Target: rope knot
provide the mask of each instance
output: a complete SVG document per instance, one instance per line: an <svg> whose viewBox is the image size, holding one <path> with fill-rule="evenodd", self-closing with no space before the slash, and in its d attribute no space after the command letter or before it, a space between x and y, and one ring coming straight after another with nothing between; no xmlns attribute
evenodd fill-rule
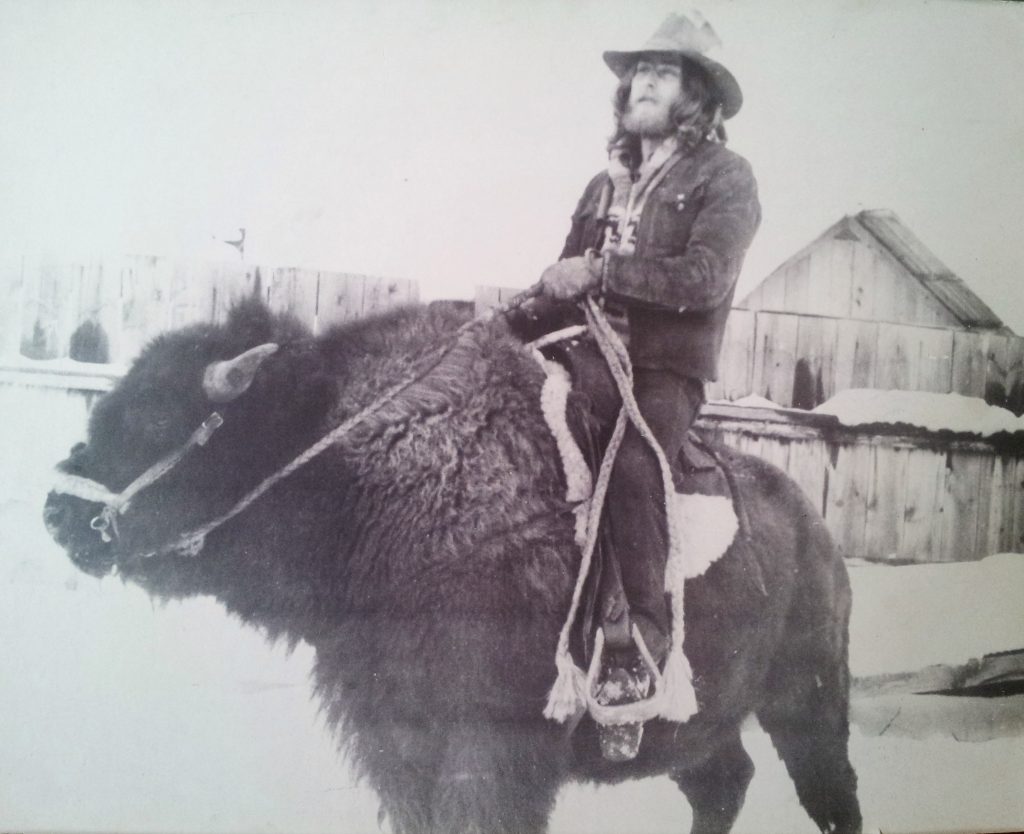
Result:
<svg viewBox="0 0 1024 834"><path fill-rule="evenodd" d="M174 548L174 552L178 555L188 558L195 558L201 553L205 545L206 534L202 532L198 532L184 539Z"/></svg>
<svg viewBox="0 0 1024 834"><path fill-rule="evenodd" d="M90 527L97 532L104 543L109 543L119 535L116 519L119 512L118 508L111 504L107 504L103 508L100 513L90 521Z"/></svg>

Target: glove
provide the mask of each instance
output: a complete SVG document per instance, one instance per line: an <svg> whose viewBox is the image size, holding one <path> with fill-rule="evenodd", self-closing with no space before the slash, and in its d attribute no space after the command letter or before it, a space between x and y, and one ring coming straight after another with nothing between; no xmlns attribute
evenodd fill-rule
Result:
<svg viewBox="0 0 1024 834"><path fill-rule="evenodd" d="M545 295L558 300L568 300L582 295L600 286L601 278L600 259L580 257L571 257L557 262L546 268L541 277L542 290Z"/></svg>

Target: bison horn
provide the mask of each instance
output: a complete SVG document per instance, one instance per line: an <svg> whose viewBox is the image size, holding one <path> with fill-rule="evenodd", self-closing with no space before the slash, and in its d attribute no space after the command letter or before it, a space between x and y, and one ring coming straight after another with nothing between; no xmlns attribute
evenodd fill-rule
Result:
<svg viewBox="0 0 1024 834"><path fill-rule="evenodd" d="M278 350L278 345L274 343L267 343L253 348L229 360L213 362L206 367L203 377L203 388L206 395L211 402L224 403L234 400L246 391L252 383L258 369L264 360Z"/></svg>

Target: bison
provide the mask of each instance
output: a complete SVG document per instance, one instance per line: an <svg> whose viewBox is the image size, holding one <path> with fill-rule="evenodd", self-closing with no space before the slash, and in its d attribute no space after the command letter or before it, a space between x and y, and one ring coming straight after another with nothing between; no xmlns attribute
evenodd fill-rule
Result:
<svg viewBox="0 0 1024 834"><path fill-rule="evenodd" d="M57 468L61 486L48 496L43 518L78 568L96 576L115 571L161 599L208 594L271 638L308 642L315 650L315 690L331 723L397 833L544 832L560 786L570 780L616 781L668 773L693 807L693 832L727 832L740 810L754 768L741 743L740 724L754 712L784 760L803 806L823 832L855 832L860 828L855 775L848 758L848 577L820 517L791 479L761 460L721 448L750 525L704 575L687 581L685 628L699 711L685 724L653 719L637 759L615 764L601 758L597 727L589 718L560 725L541 715L555 675L553 658L580 561L564 473L539 404L543 370L501 319L460 331L468 313L452 303L410 307L340 326L315 338L292 318L272 314L260 303L243 303L221 324L197 325L156 338L91 414L87 436ZM284 468L346 420L350 428L292 471ZM447 353L436 353L458 330L462 334ZM760 564L760 582L749 579L751 559ZM364 411L386 391L392 392L377 409Z"/></svg>

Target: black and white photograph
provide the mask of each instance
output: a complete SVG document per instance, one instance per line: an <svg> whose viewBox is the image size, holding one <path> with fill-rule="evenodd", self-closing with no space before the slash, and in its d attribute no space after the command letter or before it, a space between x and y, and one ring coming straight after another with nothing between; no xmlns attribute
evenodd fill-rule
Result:
<svg viewBox="0 0 1024 834"><path fill-rule="evenodd" d="M1024 831L1024 3L996 0L642 0L0 0L0 718L0 832L188 834L990 834Z"/></svg>

